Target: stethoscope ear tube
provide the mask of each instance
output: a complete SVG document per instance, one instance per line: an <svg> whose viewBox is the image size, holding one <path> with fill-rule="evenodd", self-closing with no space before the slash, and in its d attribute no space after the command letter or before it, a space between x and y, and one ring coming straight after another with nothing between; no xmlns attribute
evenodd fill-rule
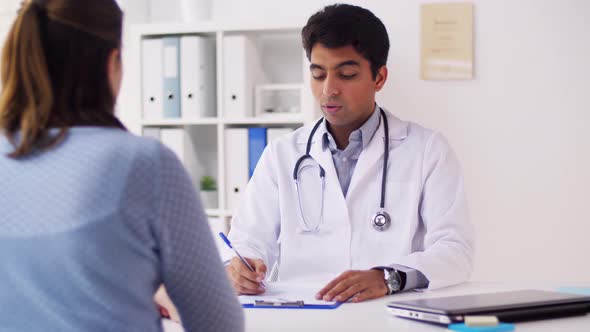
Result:
<svg viewBox="0 0 590 332"><path fill-rule="evenodd" d="M293 178L296 182L298 179L298 171L300 167L300 164L306 159L312 157L308 154L305 154L298 159L295 165L293 172Z"/></svg>
<svg viewBox="0 0 590 332"><path fill-rule="evenodd" d="M384 213L385 195L386 181L387 173L387 169L389 153L389 136L388 121L385 112L380 108L381 115L383 120L385 140L384 143L384 161L382 169L381 197L380 204L380 208ZM385 213L389 220L389 214Z"/></svg>
<svg viewBox="0 0 590 332"><path fill-rule="evenodd" d="M314 233L318 231L320 224L322 220L324 206L325 184L325 171L320 165L320 177L322 185L321 192L321 196L319 216L318 221L313 229L307 221L303 209L299 177L295 174L295 183L298 201L298 205L300 213L301 218L305 227L303 230L304 233ZM307 158L304 156L298 160L298 164ZM296 173L297 173L299 167L296 167Z"/></svg>
<svg viewBox="0 0 590 332"><path fill-rule="evenodd" d="M309 135L306 146L306 153L298 159L295 165L293 172L293 178L296 182L298 179L298 171L302 162L308 158L309 158L313 159L310 154L312 141L314 135L317 130L324 119L325 118L320 118L322 119L318 120L312 129ZM320 176L325 176L325 174L324 170L320 165Z"/></svg>
<svg viewBox="0 0 590 332"><path fill-rule="evenodd" d="M303 155L297 160L293 173L293 179L296 181L300 180L299 179L298 172L301 167L301 163L307 159L314 159L309 155ZM320 165L319 166L319 176L322 178L326 177L325 176L325 172L324 168Z"/></svg>
<svg viewBox="0 0 590 332"><path fill-rule="evenodd" d="M385 231L390 227L391 223L391 218L389 214L384 210L385 202L386 183L388 161L389 153L389 132L387 116L381 107L380 109L381 116L383 120L384 130L384 156L382 170L381 196L380 205L380 211L376 212L372 218L372 223L374 228L379 231Z"/></svg>

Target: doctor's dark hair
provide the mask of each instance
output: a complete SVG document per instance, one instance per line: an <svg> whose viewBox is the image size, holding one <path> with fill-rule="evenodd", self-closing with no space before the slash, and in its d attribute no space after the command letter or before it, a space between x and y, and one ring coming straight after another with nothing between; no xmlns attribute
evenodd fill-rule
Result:
<svg viewBox="0 0 590 332"><path fill-rule="evenodd" d="M311 53L313 47L317 42L328 48L346 47L350 45L370 63L374 80L380 67L386 65L389 48L389 38L384 24L370 11L361 7L345 4L333 4L325 7L310 17L301 32L303 47L309 60L311 60Z"/></svg>
<svg viewBox="0 0 590 332"><path fill-rule="evenodd" d="M35 152L49 149L59 143L66 135L69 126L100 126L125 128L114 114L115 97L111 89L108 74L108 60L113 50L120 50L123 14L115 0L29 0L24 3L10 29L3 48L1 70L2 92L0 96L0 130L10 141L15 149L8 157L19 158ZM59 128L57 135L50 135L49 128Z"/></svg>

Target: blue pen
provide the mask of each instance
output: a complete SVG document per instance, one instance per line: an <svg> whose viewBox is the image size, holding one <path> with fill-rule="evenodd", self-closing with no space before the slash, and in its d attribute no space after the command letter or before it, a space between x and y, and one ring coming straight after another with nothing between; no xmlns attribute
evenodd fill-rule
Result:
<svg viewBox="0 0 590 332"><path fill-rule="evenodd" d="M228 238L227 238L223 232L220 232L219 235L223 240L234 252L239 258L246 266L250 271L255 272L255 270L239 253L232 245ZM264 283L262 282L260 282L261 285L265 287L266 287Z"/></svg>

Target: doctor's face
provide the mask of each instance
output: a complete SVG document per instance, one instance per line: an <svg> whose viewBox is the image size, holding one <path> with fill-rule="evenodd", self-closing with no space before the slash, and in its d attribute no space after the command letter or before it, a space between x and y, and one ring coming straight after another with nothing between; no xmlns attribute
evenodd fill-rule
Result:
<svg viewBox="0 0 590 332"><path fill-rule="evenodd" d="M311 87L313 95L320 105L325 117L331 126L342 127L351 130L356 130L365 122L372 113L375 101L375 93L383 87L387 77L387 69L384 65L379 69L375 79L373 79L369 61L360 55L351 45L337 48L327 48L318 42L312 47L310 68L311 76Z"/></svg>

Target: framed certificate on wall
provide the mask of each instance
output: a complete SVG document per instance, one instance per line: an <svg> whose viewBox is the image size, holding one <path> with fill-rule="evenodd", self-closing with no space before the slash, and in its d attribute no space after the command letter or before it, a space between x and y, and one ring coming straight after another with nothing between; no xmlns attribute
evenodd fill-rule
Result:
<svg viewBox="0 0 590 332"><path fill-rule="evenodd" d="M421 8L421 79L426 80L464 80L473 78L473 3L442 3L424 4Z"/></svg>

